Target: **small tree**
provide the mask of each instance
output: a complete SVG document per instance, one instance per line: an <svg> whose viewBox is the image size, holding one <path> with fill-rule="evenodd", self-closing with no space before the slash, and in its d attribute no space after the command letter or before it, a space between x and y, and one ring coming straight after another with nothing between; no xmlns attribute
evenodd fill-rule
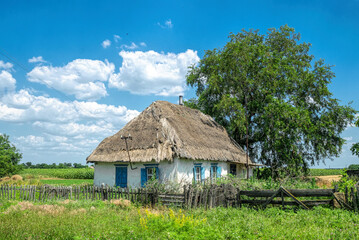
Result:
<svg viewBox="0 0 359 240"><path fill-rule="evenodd" d="M22 155L14 145L10 143L9 138L9 136L5 134L0 134L0 177L1 177L18 173L22 168L19 164L20 161L22 157Z"/></svg>

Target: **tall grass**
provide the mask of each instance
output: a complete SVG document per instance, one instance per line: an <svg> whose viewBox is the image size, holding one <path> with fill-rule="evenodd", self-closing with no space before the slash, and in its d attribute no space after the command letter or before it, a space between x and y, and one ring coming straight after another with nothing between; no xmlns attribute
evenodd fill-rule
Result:
<svg viewBox="0 0 359 240"><path fill-rule="evenodd" d="M37 177L41 176L44 177L50 177L68 179L93 179L94 177L94 169L88 168L72 168L70 169L25 169L21 172L19 174L24 177L26 178Z"/></svg>
<svg viewBox="0 0 359 240"><path fill-rule="evenodd" d="M277 208L271 208L264 210L256 210L245 208L238 209L228 208L182 210L136 208L132 206L126 207L121 207L111 204L97 201L93 202L79 201L66 204L59 203L51 205L35 206L29 204L16 208L9 205L17 203L1 202L0 207L0 239L359 239L359 215L353 212L337 209L315 208L311 211L301 210L295 212L291 210L284 211Z"/></svg>

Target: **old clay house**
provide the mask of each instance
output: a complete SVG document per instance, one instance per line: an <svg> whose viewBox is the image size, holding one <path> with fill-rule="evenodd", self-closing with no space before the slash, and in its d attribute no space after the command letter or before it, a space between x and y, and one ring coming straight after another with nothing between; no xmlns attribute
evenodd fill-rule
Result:
<svg viewBox="0 0 359 240"><path fill-rule="evenodd" d="M225 129L210 117L197 110L181 105L174 104L164 101L155 101L138 116L132 120L116 134L103 140L87 159L87 162L95 163L95 169L94 184L99 186L103 184L111 186L130 187L135 188L143 186L148 181L155 178L164 183L170 181L182 184L207 181L229 174L235 175L239 177L246 177L246 155L242 148L233 140L229 136ZM250 170L248 174L252 175L252 169L255 165L249 160Z"/></svg>

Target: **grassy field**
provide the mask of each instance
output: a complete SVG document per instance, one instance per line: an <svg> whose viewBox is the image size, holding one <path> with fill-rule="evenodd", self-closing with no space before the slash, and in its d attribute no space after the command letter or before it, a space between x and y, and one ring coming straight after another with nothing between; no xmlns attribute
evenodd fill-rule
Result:
<svg viewBox="0 0 359 240"><path fill-rule="evenodd" d="M40 179L40 181L42 184L55 185L62 185L66 186L77 185L88 184L92 185L93 184L93 180L91 179Z"/></svg>
<svg viewBox="0 0 359 240"><path fill-rule="evenodd" d="M341 175L343 170L344 169L310 169L310 171L309 175L312 176L319 176L336 175Z"/></svg>
<svg viewBox="0 0 359 240"><path fill-rule="evenodd" d="M86 201L77 201L79 202L57 203L42 205L36 205L26 202L19 203L13 202L0 202L0 239L359 239L359 215L353 212L338 209L316 208L310 211L300 210L296 212L281 210L277 208L272 208L264 210L220 208L208 210L200 209L191 210L151 209L146 209L123 203L118 205L97 201L92 202Z"/></svg>
<svg viewBox="0 0 359 240"><path fill-rule="evenodd" d="M94 169L88 168L73 168L69 169L25 169L19 173L22 176L26 178L37 177L50 177L66 179L93 179L94 177Z"/></svg>

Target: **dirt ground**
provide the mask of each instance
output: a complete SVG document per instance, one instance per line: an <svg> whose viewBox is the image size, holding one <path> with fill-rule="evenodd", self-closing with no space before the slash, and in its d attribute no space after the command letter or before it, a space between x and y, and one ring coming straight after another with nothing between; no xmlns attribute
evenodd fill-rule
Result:
<svg viewBox="0 0 359 240"><path fill-rule="evenodd" d="M324 187L324 186L328 188L332 188L333 187L332 182L336 182L339 181L342 175L330 175L326 176L317 176L315 177L316 183L319 187Z"/></svg>

